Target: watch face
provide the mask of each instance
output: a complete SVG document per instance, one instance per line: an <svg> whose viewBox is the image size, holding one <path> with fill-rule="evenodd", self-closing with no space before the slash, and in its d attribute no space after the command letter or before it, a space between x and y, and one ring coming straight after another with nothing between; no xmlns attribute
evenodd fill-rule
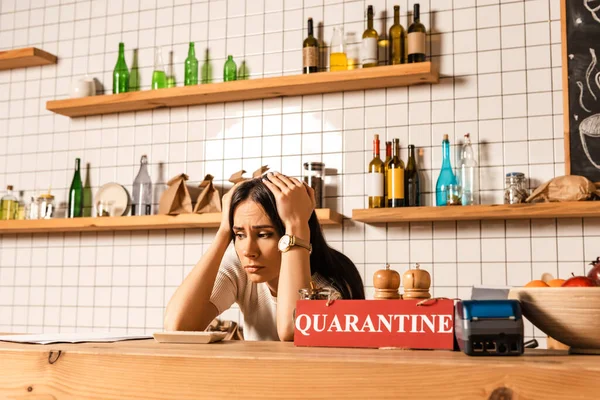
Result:
<svg viewBox="0 0 600 400"><path fill-rule="evenodd" d="M290 244L290 237L289 235L286 235L282 236L278 244L278 247L280 251L286 251L288 248Z"/></svg>

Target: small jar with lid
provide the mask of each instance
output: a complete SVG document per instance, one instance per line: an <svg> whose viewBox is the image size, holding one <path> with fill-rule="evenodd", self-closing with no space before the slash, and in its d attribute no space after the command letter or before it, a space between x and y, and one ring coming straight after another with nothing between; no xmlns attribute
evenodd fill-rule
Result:
<svg viewBox="0 0 600 400"><path fill-rule="evenodd" d="M524 203L528 197L528 193L527 189L525 185L525 174L518 172L512 172L506 174L505 188L504 197L504 204L515 204Z"/></svg>
<svg viewBox="0 0 600 400"><path fill-rule="evenodd" d="M300 300L335 300L336 294L337 292L329 288L318 288L312 280L310 283L310 288L299 289Z"/></svg>
<svg viewBox="0 0 600 400"><path fill-rule="evenodd" d="M325 175L325 164L321 162L308 162L304 164L304 172L303 176L304 182L310 186L315 192L316 208L323 208L324 204Z"/></svg>
<svg viewBox="0 0 600 400"><path fill-rule="evenodd" d="M54 196L48 193L39 195L36 200L37 206L37 219L51 219L53 215L54 211Z"/></svg>

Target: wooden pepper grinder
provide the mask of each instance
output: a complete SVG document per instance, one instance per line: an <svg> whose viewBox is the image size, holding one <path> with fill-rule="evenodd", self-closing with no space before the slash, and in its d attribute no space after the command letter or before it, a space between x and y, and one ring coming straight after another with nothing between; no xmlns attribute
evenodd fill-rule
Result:
<svg viewBox="0 0 600 400"><path fill-rule="evenodd" d="M427 299L431 298L429 291L431 283L431 275L425 270L420 269L418 262L414 269L410 269L403 274L403 282L404 290L403 299L407 300L410 299Z"/></svg>
<svg viewBox="0 0 600 400"><path fill-rule="evenodd" d="M374 300L383 300L400 299L401 297L398 291L400 284L400 275L397 271L390 269L390 265L388 263L384 269L376 271L373 277L373 284L375 288Z"/></svg>

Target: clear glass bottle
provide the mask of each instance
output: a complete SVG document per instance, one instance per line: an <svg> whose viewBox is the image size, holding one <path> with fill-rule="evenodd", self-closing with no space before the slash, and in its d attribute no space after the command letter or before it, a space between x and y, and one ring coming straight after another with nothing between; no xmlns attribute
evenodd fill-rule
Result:
<svg viewBox="0 0 600 400"><path fill-rule="evenodd" d="M113 94L129 92L129 86L130 76L125 59L124 52L124 44L122 41L119 45L119 53L117 62L113 71Z"/></svg>
<svg viewBox="0 0 600 400"><path fill-rule="evenodd" d="M153 74L152 79L152 89L159 89L167 87L167 78L165 70L162 56L162 52L161 48L157 46L155 49L155 57Z"/></svg>
<svg viewBox="0 0 600 400"><path fill-rule="evenodd" d="M344 71L348 69L348 61L346 51L346 45L344 35L344 30L342 26L334 26L333 29L333 33L330 46L330 71Z"/></svg>
<svg viewBox="0 0 600 400"><path fill-rule="evenodd" d="M228 55L228 58L224 65L224 69L223 80L224 82L237 80L237 66L233 59L233 55Z"/></svg>
<svg viewBox="0 0 600 400"><path fill-rule="evenodd" d="M17 213L18 203L17 198L13 194L13 186L8 184L7 189L7 193L0 200L0 220L12 220L16 218Z"/></svg>
<svg viewBox="0 0 600 400"><path fill-rule="evenodd" d="M453 173L450 157L450 145L448 136L446 133L443 138L442 147L442 167L436 185L436 206L445 206L447 203L447 185L457 185L457 181L454 172Z"/></svg>
<svg viewBox="0 0 600 400"><path fill-rule="evenodd" d="M458 170L458 183L461 188L461 205L471 205L478 204L478 170L470 138L470 134L464 134L464 143L461 150L460 164Z"/></svg>
<svg viewBox="0 0 600 400"><path fill-rule="evenodd" d="M132 208L131 215L152 215L152 182L147 168L148 161L146 155L142 155L140 162L140 169L133 183L132 198Z"/></svg>
<svg viewBox="0 0 600 400"><path fill-rule="evenodd" d="M184 84L185 86L196 85L198 84L198 61L195 55L195 46L193 42L189 42L188 56L185 61L185 65Z"/></svg>

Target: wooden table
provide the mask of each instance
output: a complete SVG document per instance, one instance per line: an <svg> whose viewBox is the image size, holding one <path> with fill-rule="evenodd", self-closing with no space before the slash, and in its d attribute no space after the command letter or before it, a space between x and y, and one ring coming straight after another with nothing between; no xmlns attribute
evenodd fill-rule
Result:
<svg viewBox="0 0 600 400"><path fill-rule="evenodd" d="M31 345L0 343L0 398L83 399L194 399L201 398L224 399L240 398L363 399L371 398L442 399L546 399L600 398L600 356L569 356L566 352L534 350L521 357L472 358L459 352L437 351L410 351L316 348L296 348L290 343L268 342L225 342L207 345L188 345L160 344L151 339L116 343L89 344Z"/></svg>

